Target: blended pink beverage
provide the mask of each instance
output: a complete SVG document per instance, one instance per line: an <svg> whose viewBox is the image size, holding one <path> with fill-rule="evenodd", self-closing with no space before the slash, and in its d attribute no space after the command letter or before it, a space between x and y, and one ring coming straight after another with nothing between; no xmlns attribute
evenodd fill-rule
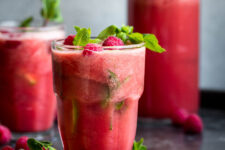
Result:
<svg viewBox="0 0 225 150"><path fill-rule="evenodd" d="M34 27L28 28L6 27L0 27L0 66L1 70L0 79L0 123L5 125L14 131L40 131L49 129L52 125L55 117L56 107L56 99L53 91L52 74L51 51L51 47L50 42L55 39L59 39L64 37L64 32L62 26L56 26L54 27Z"/></svg>
<svg viewBox="0 0 225 150"><path fill-rule="evenodd" d="M96 52L94 51L89 55L84 55L80 47L66 46L61 43L64 41L57 41L52 50L53 60L54 89L57 96L58 106L58 114L59 128L64 147L65 150L120 150L131 150L133 145L134 137L135 139L137 121L138 101L143 91L144 84L145 49L144 44L126 45L117 49L113 47L107 48L103 46L103 51Z"/></svg>
<svg viewBox="0 0 225 150"><path fill-rule="evenodd" d="M179 109L184 109L190 113L195 113L198 111L199 103L198 72L198 60L199 38L199 0L129 0L129 24L134 26L135 31L143 33L154 33L158 38L159 42L168 52L161 54L154 53L148 50L146 54L145 85L144 93L140 101L139 110L139 115L141 116L159 118L165 118L170 117L172 113Z"/></svg>

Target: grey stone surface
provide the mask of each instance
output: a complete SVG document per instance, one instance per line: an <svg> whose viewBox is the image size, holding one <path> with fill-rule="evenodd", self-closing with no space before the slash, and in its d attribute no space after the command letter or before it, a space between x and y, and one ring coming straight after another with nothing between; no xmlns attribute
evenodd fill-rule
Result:
<svg viewBox="0 0 225 150"><path fill-rule="evenodd" d="M201 109L200 113L203 119L204 125L204 131L202 135L190 135L184 134L182 128L176 128L172 126L169 120L162 120L164 121L148 119L139 118L138 122L138 126L136 139L138 140L142 137L144 137L144 143L148 148L148 150L224 150L225 146L225 132L224 128L225 124L225 113L224 111L205 109ZM57 128L57 123L51 130L45 132L37 133L23 133L25 134L17 133L13 133L13 140L9 145L14 146L16 141L20 136L25 135L38 139L38 140L51 141L57 150L63 150L62 146Z"/></svg>
<svg viewBox="0 0 225 150"><path fill-rule="evenodd" d="M225 146L225 133L224 129L225 123L225 111L212 110L208 109L203 109L200 111L204 124L204 129L203 134L199 135L184 134L183 129L181 128L177 128L172 126L169 120L160 121L160 120L143 119L139 119L138 125L137 136L136 138L139 139L143 136L146 144L149 150L224 150Z"/></svg>
<svg viewBox="0 0 225 150"><path fill-rule="evenodd" d="M201 41L200 82L200 88L205 89L220 90L225 91L225 58L224 60L225 54L225 28L224 30L225 24L225 0L201 0L202 7L201 12ZM115 24L119 25L127 23L127 10L126 6L127 0L62 0L62 10L66 26L67 33L73 33L73 25L75 25L87 27L91 27L93 30L93 35L95 35L101 30L107 26L111 24ZM41 5L40 0L0 0L0 20L11 19L22 19L27 16L34 15L37 19L41 19L39 14Z"/></svg>

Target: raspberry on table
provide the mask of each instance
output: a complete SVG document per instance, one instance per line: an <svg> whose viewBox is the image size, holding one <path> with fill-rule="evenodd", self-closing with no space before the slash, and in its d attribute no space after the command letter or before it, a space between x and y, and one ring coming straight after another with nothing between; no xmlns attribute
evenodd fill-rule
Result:
<svg viewBox="0 0 225 150"><path fill-rule="evenodd" d="M173 112L171 118L173 125L182 126L185 122L188 117L188 112L184 109L177 109L177 110Z"/></svg>
<svg viewBox="0 0 225 150"><path fill-rule="evenodd" d="M190 114L192 115L189 115L184 124L184 131L188 133L201 133L203 130L203 124L201 119L198 115L194 114Z"/></svg>
<svg viewBox="0 0 225 150"><path fill-rule="evenodd" d="M76 35L70 35L65 39L63 44L68 45L73 45L73 41Z"/></svg>
<svg viewBox="0 0 225 150"><path fill-rule="evenodd" d="M88 56L92 54L92 51L102 51L103 50L101 45L92 43L87 44L84 48L83 54L84 56Z"/></svg>
<svg viewBox="0 0 225 150"><path fill-rule="evenodd" d="M123 46L124 45L123 41L119 38L114 36L110 36L103 42L103 46Z"/></svg>
<svg viewBox="0 0 225 150"><path fill-rule="evenodd" d="M8 146L4 146L1 150L14 150L11 146L7 145Z"/></svg>
<svg viewBox="0 0 225 150"><path fill-rule="evenodd" d="M6 126L0 125L0 145L6 144L6 143L10 142L10 141L12 137L12 135L10 131Z"/></svg>
<svg viewBox="0 0 225 150"><path fill-rule="evenodd" d="M19 149L29 150L29 148L27 142L29 138L27 136L23 136L21 137L16 141L16 145L15 150L21 150Z"/></svg>

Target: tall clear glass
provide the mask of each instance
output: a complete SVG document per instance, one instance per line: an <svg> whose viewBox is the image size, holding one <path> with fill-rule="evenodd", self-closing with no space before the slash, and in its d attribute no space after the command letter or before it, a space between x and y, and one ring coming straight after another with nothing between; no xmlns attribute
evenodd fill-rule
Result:
<svg viewBox="0 0 225 150"><path fill-rule="evenodd" d="M151 51L147 51L146 55L145 84L145 88L144 93L140 101L139 110L139 115L141 116L159 118L164 118L171 117L173 113L180 109L184 109L191 113L195 113L198 111L199 101L198 75L199 47L199 0L129 0L129 24L134 26L135 31L143 33L154 33L158 38L160 44L168 51L162 54L152 53Z"/></svg>
<svg viewBox="0 0 225 150"><path fill-rule="evenodd" d="M0 26L0 66L1 70L0 77L0 123L5 125L14 131L25 132L29 131L30 132L47 130L53 125L56 109L56 99L53 90L51 52L51 42L52 40L64 38L64 31L62 25L54 25L56 26L42 27L30 27L26 28L10 27Z"/></svg>
<svg viewBox="0 0 225 150"><path fill-rule="evenodd" d="M83 149L100 150L131 150L136 133L138 101L143 91L144 83L145 48L142 44L123 46L103 47L104 51L96 52L93 51L91 55L85 56L82 53L82 47L69 46L63 45L63 41L58 41L53 44L52 52L54 83L54 90L57 97L58 109L58 118L59 128L64 147L65 150L79 150Z"/></svg>

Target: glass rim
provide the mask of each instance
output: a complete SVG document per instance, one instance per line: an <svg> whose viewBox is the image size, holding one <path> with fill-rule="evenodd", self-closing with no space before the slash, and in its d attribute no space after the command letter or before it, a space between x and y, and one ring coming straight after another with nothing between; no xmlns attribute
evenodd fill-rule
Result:
<svg viewBox="0 0 225 150"><path fill-rule="evenodd" d="M38 32L53 31L57 30L64 29L64 24L62 23L51 23L53 24L49 24L48 26L36 26L26 27L10 26L5 26L0 24L0 32L2 30L17 32L26 32L24 31L33 32ZM6 22L8 20L2 21L1 19L0 23L2 22ZM12 21L14 21L13 19Z"/></svg>
<svg viewBox="0 0 225 150"><path fill-rule="evenodd" d="M68 45L63 44L64 39L60 39L58 40L54 40L52 43L52 51L69 51L80 50L84 50L81 48L84 48L84 46L80 46ZM118 50L131 49L144 47L145 43L141 43L137 44L133 44L120 46L102 46L103 48L103 50L107 50L118 49Z"/></svg>

